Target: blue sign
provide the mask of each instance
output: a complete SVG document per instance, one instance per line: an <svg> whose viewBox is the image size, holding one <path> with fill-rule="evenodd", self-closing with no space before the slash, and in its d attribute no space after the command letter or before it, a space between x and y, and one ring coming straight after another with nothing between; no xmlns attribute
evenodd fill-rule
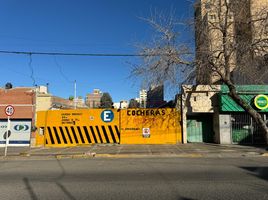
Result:
<svg viewBox="0 0 268 200"><path fill-rule="evenodd" d="M114 118L114 114L112 110L104 110L101 114L101 118L103 122L112 122Z"/></svg>

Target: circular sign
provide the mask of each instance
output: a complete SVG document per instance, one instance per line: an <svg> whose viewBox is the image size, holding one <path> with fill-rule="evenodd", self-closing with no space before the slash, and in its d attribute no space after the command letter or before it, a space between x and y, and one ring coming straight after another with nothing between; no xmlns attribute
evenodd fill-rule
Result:
<svg viewBox="0 0 268 200"><path fill-rule="evenodd" d="M13 106L11 105L9 105L5 107L5 114L8 116L12 116L14 114L15 110Z"/></svg>
<svg viewBox="0 0 268 200"><path fill-rule="evenodd" d="M102 110L101 117L102 121L105 122L112 122L114 118L114 114L112 110L104 110L103 112Z"/></svg>
<svg viewBox="0 0 268 200"><path fill-rule="evenodd" d="M268 108L268 96L266 95L257 95L254 99L254 104L258 109L263 110L267 108Z"/></svg>

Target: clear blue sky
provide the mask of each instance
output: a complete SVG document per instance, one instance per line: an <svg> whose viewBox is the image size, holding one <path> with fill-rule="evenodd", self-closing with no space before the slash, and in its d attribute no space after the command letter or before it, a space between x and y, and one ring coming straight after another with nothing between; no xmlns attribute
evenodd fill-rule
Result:
<svg viewBox="0 0 268 200"><path fill-rule="evenodd" d="M183 19L193 15L191 2L187 0L41 0L0 0L0 50L16 51L82 53L109 53L113 54L120 53L136 53L134 43L145 41L150 37L152 30L146 23L138 18L149 16L151 9L155 9L166 12L171 9L175 10L178 19ZM87 93L91 93L94 88L98 88L104 92L109 92L115 102L125 99L126 100L137 97L141 84L139 80L129 79L130 67L127 62L137 63L139 58L119 57L85 57L63 56L47 56L33 55L31 61L29 55L0 54L0 85L4 86L6 82L11 82L14 87L23 86L44 85L49 82L49 91L54 95L67 98L74 93L73 84L74 80L77 80L77 96L81 96L85 97ZM190 39L185 36L185 40ZM182 32L185 30L182 26Z"/></svg>

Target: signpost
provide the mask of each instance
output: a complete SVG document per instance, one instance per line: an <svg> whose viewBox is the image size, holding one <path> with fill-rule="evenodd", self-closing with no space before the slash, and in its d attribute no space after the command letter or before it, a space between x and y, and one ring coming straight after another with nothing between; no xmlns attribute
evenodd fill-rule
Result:
<svg viewBox="0 0 268 200"><path fill-rule="evenodd" d="M7 148L9 141L9 137L11 133L10 130L10 116L12 116L14 114L15 110L13 106L11 105L9 105L5 107L5 113L7 116L7 130L5 135L6 143L5 148L5 152L4 156L6 157L7 153Z"/></svg>

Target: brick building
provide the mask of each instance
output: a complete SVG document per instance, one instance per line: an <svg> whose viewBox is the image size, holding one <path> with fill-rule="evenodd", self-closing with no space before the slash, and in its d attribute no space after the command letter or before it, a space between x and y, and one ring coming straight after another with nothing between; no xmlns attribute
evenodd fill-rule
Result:
<svg viewBox="0 0 268 200"><path fill-rule="evenodd" d="M35 122L37 118L36 111L42 111L56 109L75 109L74 101L55 96L49 93L46 86L32 87L20 87L12 88L12 84L11 87L0 88L0 146L5 144L5 133L7 130L7 117L5 111L6 106L11 105L13 106L15 110L14 114L10 117L11 123L11 130L10 145L14 146L29 145L31 143L35 143ZM83 101L77 101L76 105L76 109L87 108Z"/></svg>
<svg viewBox="0 0 268 200"><path fill-rule="evenodd" d="M31 87L19 87L15 88L8 89L2 88L0 88L0 119L6 119L7 117L5 114L5 107L8 105L13 105L15 109L15 110L14 114L9 118L14 119L29 119L33 120L34 113L35 109L34 107L35 101L35 88Z"/></svg>
<svg viewBox="0 0 268 200"><path fill-rule="evenodd" d="M5 109L8 105L12 105L15 110L14 114L10 118L10 132L8 146L29 146L33 140L31 139L35 137L32 126L33 128L35 117L35 88L31 87L20 87L14 88L10 87L0 88L0 146L6 145L6 135L8 127L8 123L7 117L5 113Z"/></svg>

